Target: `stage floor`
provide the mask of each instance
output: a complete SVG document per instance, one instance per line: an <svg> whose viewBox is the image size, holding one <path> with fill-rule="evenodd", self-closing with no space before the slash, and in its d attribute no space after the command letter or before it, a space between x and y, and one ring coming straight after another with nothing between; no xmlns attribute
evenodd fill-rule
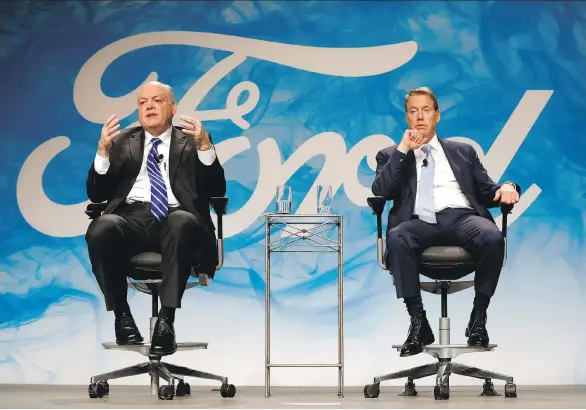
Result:
<svg viewBox="0 0 586 410"><path fill-rule="evenodd" d="M149 395L149 387L110 385L110 397L99 399L89 399L86 386L40 385L18 385L2 384L0 388L0 408L151 408L155 407L218 408L322 408L326 409L349 408L488 408L586 408L586 386L533 386L529 387L517 386L518 397L514 399L506 399L502 396L494 397L479 397L479 387L465 387L451 386L451 398L447 401L434 401L432 387L418 387L419 397L402 397L397 395L402 390L398 387L381 387L380 397L376 399L365 399L361 387L345 387L345 398L337 398L336 387L311 388L271 387L271 397L264 399L264 387L237 387L237 395L231 399L223 399L218 391L211 387L205 386L192 387L191 397L177 397L172 401L161 401L155 396ZM505 389L500 384L495 387L501 395Z"/></svg>

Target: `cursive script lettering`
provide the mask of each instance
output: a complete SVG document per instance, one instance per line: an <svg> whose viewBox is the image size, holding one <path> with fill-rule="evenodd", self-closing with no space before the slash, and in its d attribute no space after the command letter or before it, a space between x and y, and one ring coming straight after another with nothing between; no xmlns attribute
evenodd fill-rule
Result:
<svg viewBox="0 0 586 410"><path fill-rule="evenodd" d="M197 107L213 87L239 65L249 56L320 74L347 76L368 76L387 72L408 62L417 51L417 44L412 42L365 48L323 48L293 45L208 33L180 32L157 32L136 35L112 43L93 55L81 69L74 86L74 102L81 115L91 122L102 123L113 111L124 119L136 109L135 92L119 97L109 97L103 94L100 85L103 73L114 60L131 51L152 45L175 44L214 48L234 52L214 66L195 82L178 104L178 112L192 114L203 120L230 119L244 130L251 125L242 117L255 108L261 96L257 85L249 81L240 82L232 88L227 98L225 109L198 111ZM277 141L272 138L263 139L257 146L260 164L256 186L249 200L239 210L231 210L226 217L225 238L234 236L250 227L273 202L275 187L288 181L300 167L313 158L324 155L325 162L315 181L298 208L299 213L313 212L315 207L316 185L323 183L332 185L334 195L343 185L347 198L358 206L367 206L366 198L372 194L369 186L362 185L358 178L358 168L364 158L372 170L376 169L376 152L394 143L390 137L380 134L367 136L348 150L344 138L335 132L323 132L308 139L284 162ZM44 171L52 159L70 146L70 140L64 136L57 136L43 143L32 152L23 164L17 180L17 202L23 216L32 227L45 234L57 237L71 237L85 234L89 221L83 212L89 201L71 205L62 205L51 200L47 197L42 185ZM486 155L474 141L463 137L452 137L473 145L493 179L499 180L552 95L551 90L527 91ZM252 148L249 138L243 136L229 139L215 145L222 164ZM525 192L510 223L520 216L540 194L541 190L534 183ZM142 83L157 79L157 73L151 73ZM239 105L239 96L244 92L248 93L246 101Z"/></svg>

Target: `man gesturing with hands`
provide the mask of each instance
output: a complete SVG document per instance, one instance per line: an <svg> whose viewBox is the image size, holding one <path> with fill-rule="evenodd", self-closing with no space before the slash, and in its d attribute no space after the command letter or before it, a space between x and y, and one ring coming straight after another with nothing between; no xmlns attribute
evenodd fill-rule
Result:
<svg viewBox="0 0 586 410"><path fill-rule="evenodd" d="M424 346L433 343L435 339L422 305L418 267L420 254L429 246L462 246L474 257L476 267L475 276L475 296L469 322L465 332L469 345L488 345L489 337L486 328L488 306L497 286L504 257L504 239L487 208L497 206L501 203L514 204L520 199L516 184L509 182L497 184L491 180L472 146L462 143L440 139L436 134L436 125L441 120L437 98L429 88L421 87L410 91L405 98L406 121L409 129L405 131L400 143L384 149L377 154L377 168L372 190L373 194L394 201L389 215L386 236L386 263L393 275L397 298L403 298L411 318L411 322L407 338L401 350L401 356L410 356L422 352Z"/></svg>
<svg viewBox="0 0 586 410"><path fill-rule="evenodd" d="M226 195L226 181L223 169L218 160L209 135L200 121L188 116L181 116L181 128L172 126L172 119L176 112L176 104L171 86L155 81L146 84L138 91L138 116L141 126L122 130L117 115L112 115L103 126L95 158L89 170L86 186L89 199L93 202L108 202L102 215L92 221L87 231L86 240L93 272L104 296L107 311L114 311L116 340L118 344L135 344L143 342L143 338L135 323L128 304L126 279L130 257L140 252L153 251L162 253L162 283L159 290L161 307L155 327L150 352L154 355L166 355L176 352L174 323L175 309L181 307L181 302L192 264L197 263L209 274L213 275L217 261L214 227L209 213L209 197Z"/></svg>

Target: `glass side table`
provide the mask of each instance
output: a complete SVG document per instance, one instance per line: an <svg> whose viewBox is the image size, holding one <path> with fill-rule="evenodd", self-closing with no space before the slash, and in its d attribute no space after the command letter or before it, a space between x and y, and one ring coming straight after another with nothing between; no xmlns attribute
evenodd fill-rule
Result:
<svg viewBox="0 0 586 410"><path fill-rule="evenodd" d="M265 397L270 397L270 369L274 367L338 367L338 396L343 398L344 372L343 308L343 216L334 214L330 215L306 214L271 214L265 214L265 285L266 289L265 302ZM278 364L270 362L270 278L271 254L276 252L310 252L337 253L338 259L338 362L329 364ZM327 233L333 229L337 230L337 241L328 238ZM277 232L288 234L279 238L271 238L271 228Z"/></svg>

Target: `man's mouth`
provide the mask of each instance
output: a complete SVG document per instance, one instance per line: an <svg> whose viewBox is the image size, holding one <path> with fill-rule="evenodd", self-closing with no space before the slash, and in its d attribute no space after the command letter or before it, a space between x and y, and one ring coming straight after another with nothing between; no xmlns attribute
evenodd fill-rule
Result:
<svg viewBox="0 0 586 410"><path fill-rule="evenodd" d="M147 120L149 118L153 118L157 116L157 114L155 113L148 113L146 116Z"/></svg>
<svg viewBox="0 0 586 410"><path fill-rule="evenodd" d="M420 124L415 127L418 129L424 129L427 127L424 125Z"/></svg>

